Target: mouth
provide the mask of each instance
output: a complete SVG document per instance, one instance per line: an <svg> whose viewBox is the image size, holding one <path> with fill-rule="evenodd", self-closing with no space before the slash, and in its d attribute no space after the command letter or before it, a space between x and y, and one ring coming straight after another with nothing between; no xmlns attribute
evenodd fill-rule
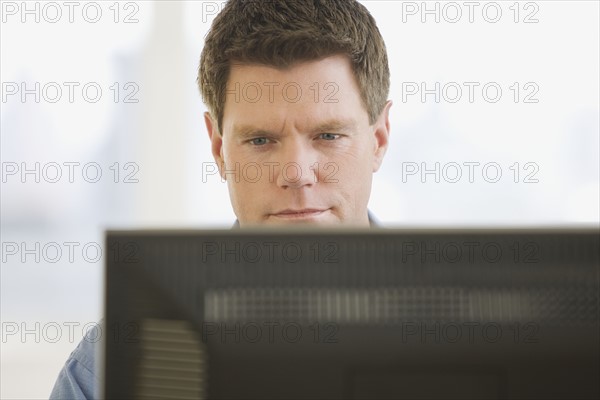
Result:
<svg viewBox="0 0 600 400"><path fill-rule="evenodd" d="M287 209L271 215L281 219L291 220L310 219L318 217L327 212L330 209L312 209L306 208L308 209L301 209L295 210Z"/></svg>

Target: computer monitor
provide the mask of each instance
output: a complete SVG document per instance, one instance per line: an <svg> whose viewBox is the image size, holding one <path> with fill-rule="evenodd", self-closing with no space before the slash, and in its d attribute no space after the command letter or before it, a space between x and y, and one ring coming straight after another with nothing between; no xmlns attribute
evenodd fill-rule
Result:
<svg viewBox="0 0 600 400"><path fill-rule="evenodd" d="M576 399L600 397L599 264L599 230L593 229L400 230L392 229L350 230L346 229L281 229L181 231L107 231L107 250L103 398L318 399Z"/></svg>

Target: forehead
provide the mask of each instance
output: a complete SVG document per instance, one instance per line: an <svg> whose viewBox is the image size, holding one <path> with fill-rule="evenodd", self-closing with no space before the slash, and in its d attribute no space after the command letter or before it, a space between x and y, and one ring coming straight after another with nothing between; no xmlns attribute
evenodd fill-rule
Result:
<svg viewBox="0 0 600 400"><path fill-rule="evenodd" d="M353 121L358 126L368 122L368 114L361 100L359 87L353 74L350 62L345 56L332 56L321 60L298 63L289 68L281 69L270 66L254 64L232 64L228 81L223 120L223 132L230 132L234 126L248 125L266 129L282 128L287 124L292 124L299 130L334 120Z"/></svg>

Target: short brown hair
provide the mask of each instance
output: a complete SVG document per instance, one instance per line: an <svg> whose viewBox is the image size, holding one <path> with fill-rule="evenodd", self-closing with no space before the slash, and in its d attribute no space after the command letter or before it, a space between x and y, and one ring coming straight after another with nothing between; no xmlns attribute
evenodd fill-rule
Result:
<svg viewBox="0 0 600 400"><path fill-rule="evenodd" d="M232 61L241 63L260 64L282 68L292 67L296 62L318 60L332 55L341 54L348 56L361 93L362 102L368 113L370 124L373 124L385 106L390 84L388 60L385 44L373 18L366 8L356 0L228 0L222 11L216 16L207 35L201 57L197 80L203 98L221 133L226 94L226 86Z"/></svg>

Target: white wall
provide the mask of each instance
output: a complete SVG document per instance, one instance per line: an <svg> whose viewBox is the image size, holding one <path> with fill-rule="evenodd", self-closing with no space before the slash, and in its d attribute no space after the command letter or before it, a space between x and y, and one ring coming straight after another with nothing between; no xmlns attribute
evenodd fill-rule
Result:
<svg viewBox="0 0 600 400"><path fill-rule="evenodd" d="M202 117L203 107L195 82L200 51L218 2L120 2L117 23L113 2L79 2L70 24L67 6L57 2L63 16L53 24L57 9L45 2L27 2L28 10L38 6L40 20L36 23L34 14L22 14L22 2L3 1L1 35L1 152L3 173L1 194L2 232L1 304L2 331L0 380L2 398L47 398L60 368L82 335L83 325L102 318L102 257L95 257L106 227L183 227L230 226L234 219L225 186L217 177L202 177L202 164L212 162ZM599 3L591 1L542 1L518 3L518 22L514 22L514 2L479 2L469 23L469 9L463 3L427 2L428 10L438 9L441 17L437 23L434 14L421 15L422 2L364 1L377 21L388 48L392 78L391 146L381 171L376 174L370 207L379 220L389 226L597 225L599 221ZM440 82L440 101L409 92L416 87L433 89ZM8 174L13 166L32 168L40 162L40 180L34 175ZM30 93L21 101L21 82L29 89L40 83L40 102ZM488 83L491 98L499 86L503 92L497 102L484 98L481 88ZM421 175L422 168L434 169L439 162L439 183L433 174ZM78 162L71 183L65 163ZM65 82L77 82L72 103ZM52 184L56 163L61 166L62 179ZM470 183L466 164L479 163ZM464 82L475 82L473 103ZM93 104L94 86L102 88L102 96ZM78 244L70 260L66 241ZM103 14L97 23L88 22L95 18L96 3ZM462 178L453 184L457 164L462 170ZM62 87L62 97L54 104L56 86ZM502 177L493 184L495 167L501 169ZM496 8L503 14L498 22L492 24ZM86 83L90 87L87 100L80 91ZM462 97L453 104L457 86L462 89ZM514 102L514 82L520 90L518 102ZM525 102L525 96L535 91L533 104ZM463 16L455 23L451 22L459 8ZM94 184L95 167L103 174ZM24 248L35 250L22 260ZM526 15L539 22L525 24ZM419 167L419 173L408 175L412 167ZM138 22L125 23L127 15ZM69 325L76 326L70 338Z"/></svg>

